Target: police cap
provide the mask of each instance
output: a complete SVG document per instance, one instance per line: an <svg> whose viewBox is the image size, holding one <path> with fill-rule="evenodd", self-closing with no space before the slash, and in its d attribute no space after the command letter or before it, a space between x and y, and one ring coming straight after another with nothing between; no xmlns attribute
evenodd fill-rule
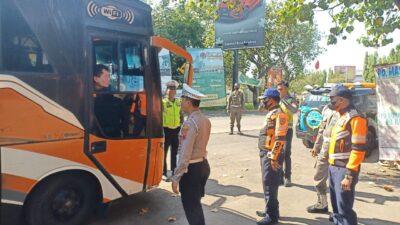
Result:
<svg viewBox="0 0 400 225"><path fill-rule="evenodd" d="M268 98L273 97L280 97L280 94L276 88L270 88L266 89L263 95L258 97L260 99Z"/></svg>
<svg viewBox="0 0 400 225"><path fill-rule="evenodd" d="M353 98L352 97L352 92L347 88L343 86L336 86L334 87L333 87L331 92L329 94L330 98L331 97L337 96L349 99Z"/></svg>
<svg viewBox="0 0 400 225"><path fill-rule="evenodd" d="M171 80L166 83L167 88L174 87L176 89L179 85L179 83L178 82L174 80Z"/></svg>
<svg viewBox="0 0 400 225"><path fill-rule="evenodd" d="M206 97L205 95L196 90L192 88L188 85L187 84L183 84L182 95L182 97L185 97L197 100L201 100L201 98Z"/></svg>

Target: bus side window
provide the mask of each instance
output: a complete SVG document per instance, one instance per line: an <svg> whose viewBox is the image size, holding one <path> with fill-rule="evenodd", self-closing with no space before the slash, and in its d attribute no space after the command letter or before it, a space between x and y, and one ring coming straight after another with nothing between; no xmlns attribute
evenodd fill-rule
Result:
<svg viewBox="0 0 400 225"><path fill-rule="evenodd" d="M142 45L138 42L120 42L116 40L107 40L95 37L93 40L94 60L95 65L94 73L99 73L98 65L109 72L109 79L108 86L100 90L97 88L105 83L97 83L94 98L94 113L95 123L92 130L93 134L107 138L119 139L126 138L144 137L146 134L146 123L147 119L146 106L146 93L144 87L144 71L142 55ZM101 82L102 79L94 78L94 82Z"/></svg>
<svg viewBox="0 0 400 225"><path fill-rule="evenodd" d="M1 24L1 42L3 66L5 70L12 71L37 72L52 72L53 70L47 59L47 56L40 45L35 34L30 28L15 6L8 1L4 1L1 8L0 6Z"/></svg>

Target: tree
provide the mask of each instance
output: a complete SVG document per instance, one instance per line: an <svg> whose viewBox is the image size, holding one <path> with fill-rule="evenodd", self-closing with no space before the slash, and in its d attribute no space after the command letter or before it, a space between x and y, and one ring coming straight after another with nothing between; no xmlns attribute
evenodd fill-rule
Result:
<svg viewBox="0 0 400 225"><path fill-rule="evenodd" d="M354 23L358 21L364 24L367 35L362 36L359 40L364 46L373 47L384 46L393 42L393 40L390 36L395 30L400 28L400 18L399 14L400 6L400 0L317 0L311 1L287 0L285 4L285 8L282 12L284 18L286 22L291 23L297 18L301 21L306 21L313 22L314 18L314 12L318 10L321 11L328 11L335 25L335 26L330 29L330 34L328 38L328 44L336 44L338 36L345 40L348 34L352 33L354 29Z"/></svg>
<svg viewBox="0 0 400 225"><path fill-rule="evenodd" d="M333 73L329 76L328 83L342 83L346 82L346 80L344 76L342 75L344 74Z"/></svg>
<svg viewBox="0 0 400 225"><path fill-rule="evenodd" d="M204 47L203 41L205 36L206 30L201 20L198 19L198 15L189 9L185 8L185 4L178 4L173 7L169 6L169 1L163 1L154 7L153 16L154 34L164 37L174 42L180 46L185 48L186 47L200 48ZM183 64L186 61L182 58L174 55L172 55L171 67L173 79L182 80L182 76L178 70Z"/></svg>
<svg viewBox="0 0 400 225"><path fill-rule="evenodd" d="M320 86L320 87L324 85L327 74L327 72L325 71L319 71L315 72L307 72L300 74L294 78L292 82L291 83L289 88L292 93L300 94L305 91L304 87L307 85L315 86L316 85Z"/></svg>
<svg viewBox="0 0 400 225"><path fill-rule="evenodd" d="M252 73L256 79L263 78L267 79L266 74L272 67L276 66L283 69L284 79L290 82L299 74L303 73L305 65L306 65L316 58L316 56L323 50L317 45L320 39L320 35L315 25L307 23L284 23L279 13L283 7L281 3L271 2L267 7L266 13L265 36L265 48L259 48L242 50L240 54L244 55L247 61L251 62L255 66ZM249 88L253 93L253 104L257 105L257 88L249 87Z"/></svg>
<svg viewBox="0 0 400 225"><path fill-rule="evenodd" d="M364 66L363 77L364 81L369 82L375 82L375 74L374 67L378 62L378 55L376 51L374 54L370 55L366 54L364 61Z"/></svg>

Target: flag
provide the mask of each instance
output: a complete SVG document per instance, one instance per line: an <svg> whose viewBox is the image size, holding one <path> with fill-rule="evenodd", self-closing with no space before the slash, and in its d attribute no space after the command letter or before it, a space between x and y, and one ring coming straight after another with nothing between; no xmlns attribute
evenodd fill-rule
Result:
<svg viewBox="0 0 400 225"><path fill-rule="evenodd" d="M317 60L317 62L315 64L315 69L318 70L320 66L319 60Z"/></svg>

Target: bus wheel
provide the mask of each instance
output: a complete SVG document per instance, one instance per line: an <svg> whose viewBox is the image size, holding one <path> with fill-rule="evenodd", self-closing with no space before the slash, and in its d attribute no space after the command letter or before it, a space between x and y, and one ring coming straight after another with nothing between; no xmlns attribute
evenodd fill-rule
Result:
<svg viewBox="0 0 400 225"><path fill-rule="evenodd" d="M99 202L99 198L97 188L98 188L94 180L87 176L75 174L65 174L52 177L37 186L28 198L24 208L26 221L31 225L35 225L39 224L46 225L54 224L61 225L68 225L83 224L93 212Z"/></svg>

